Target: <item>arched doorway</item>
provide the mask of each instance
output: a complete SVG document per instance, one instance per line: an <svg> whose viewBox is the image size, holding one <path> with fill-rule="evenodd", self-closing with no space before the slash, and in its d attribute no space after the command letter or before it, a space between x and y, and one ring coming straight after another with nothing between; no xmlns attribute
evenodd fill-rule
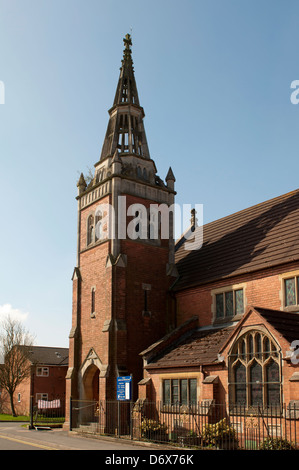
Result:
<svg viewBox="0 0 299 470"><path fill-rule="evenodd" d="M83 378L84 399L87 400L98 401L99 399L99 376L100 372L99 368L95 365L91 364L85 371Z"/></svg>
<svg viewBox="0 0 299 470"><path fill-rule="evenodd" d="M99 401L99 396L100 392L99 388L100 378L102 367L102 363L100 359L92 347L82 365L80 372L80 398L86 400Z"/></svg>
<svg viewBox="0 0 299 470"><path fill-rule="evenodd" d="M94 374L92 382L92 386L93 398L94 401L98 401L99 399L99 371L98 367L96 371Z"/></svg>

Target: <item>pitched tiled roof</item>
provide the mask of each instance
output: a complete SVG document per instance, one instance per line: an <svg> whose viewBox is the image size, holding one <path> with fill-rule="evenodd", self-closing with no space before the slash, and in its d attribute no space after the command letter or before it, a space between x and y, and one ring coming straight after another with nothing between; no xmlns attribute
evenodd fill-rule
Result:
<svg viewBox="0 0 299 470"><path fill-rule="evenodd" d="M263 308L258 307L254 307L254 310L258 312L265 320L275 328L278 333L279 333L290 343L294 340L299 340L299 317L298 313L294 313L282 311Z"/></svg>
<svg viewBox="0 0 299 470"><path fill-rule="evenodd" d="M299 189L275 198L207 224L203 226L203 247L197 250L190 251L184 250L184 239L176 244L176 265L180 276L174 287L177 290L211 281L270 267L299 259Z"/></svg>
<svg viewBox="0 0 299 470"><path fill-rule="evenodd" d="M256 312L282 336L290 343L294 340L298 340L299 336L299 314L258 307L252 307L238 324L220 328L196 329L192 330L189 334L182 337L178 337L172 344L166 344L166 347L157 351L156 356L154 353L150 360L149 364L144 367L147 369L157 369L188 367L217 363L218 359L218 355L231 339L237 328L244 322L252 309Z"/></svg>
<svg viewBox="0 0 299 470"><path fill-rule="evenodd" d="M30 358L31 362L43 365L68 365L69 349L67 348L46 347L42 346L28 346L30 353Z"/></svg>
<svg viewBox="0 0 299 470"><path fill-rule="evenodd" d="M218 362L218 353L222 344L225 342L232 332L232 327L228 327L226 328L213 328L205 330L194 330L190 335L179 342L173 344L168 350L161 352L159 356L154 357L149 364L145 366L146 369L167 368L176 368L189 366L196 366Z"/></svg>

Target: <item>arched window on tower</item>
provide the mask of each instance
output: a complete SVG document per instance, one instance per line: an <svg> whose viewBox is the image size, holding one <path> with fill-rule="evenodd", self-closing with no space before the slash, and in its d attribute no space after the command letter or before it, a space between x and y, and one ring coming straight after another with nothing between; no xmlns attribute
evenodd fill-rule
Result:
<svg viewBox="0 0 299 470"><path fill-rule="evenodd" d="M142 178L142 171L140 167L141 166L137 166L137 176L138 178Z"/></svg>
<svg viewBox="0 0 299 470"><path fill-rule="evenodd" d="M148 180L148 174L146 168L143 168L143 179Z"/></svg>
<svg viewBox="0 0 299 470"><path fill-rule="evenodd" d="M229 394L230 404L233 405L257 408L258 407L280 407L281 401L281 384L280 361L280 353L279 348L269 336L264 332L256 330L251 330L239 338L234 345L229 356Z"/></svg>
<svg viewBox="0 0 299 470"><path fill-rule="evenodd" d="M102 214L103 213L99 212L97 214L96 212L95 223L95 241L100 240L102 239L103 235L103 229L102 218Z"/></svg>
<svg viewBox="0 0 299 470"><path fill-rule="evenodd" d="M91 292L91 317L94 317L95 315L95 289L96 288L92 287Z"/></svg>
<svg viewBox="0 0 299 470"><path fill-rule="evenodd" d="M95 216L91 215L88 217L87 228L87 245L89 245L93 243L94 241L94 217Z"/></svg>

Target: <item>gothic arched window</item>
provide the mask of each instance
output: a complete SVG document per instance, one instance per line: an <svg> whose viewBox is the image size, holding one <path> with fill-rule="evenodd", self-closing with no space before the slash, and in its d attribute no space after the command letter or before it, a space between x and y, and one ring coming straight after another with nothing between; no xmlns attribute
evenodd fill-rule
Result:
<svg viewBox="0 0 299 470"><path fill-rule="evenodd" d="M102 219L103 217L101 212L99 210L98 214L96 211L95 222L95 241L100 240L103 238L103 228Z"/></svg>
<svg viewBox="0 0 299 470"><path fill-rule="evenodd" d="M94 219L93 215L91 215L88 217L87 226L87 245L89 245L94 242Z"/></svg>
<svg viewBox="0 0 299 470"><path fill-rule="evenodd" d="M234 345L229 356L229 393L230 403L234 405L240 405L248 407L256 407L260 406L267 407L280 405L281 401L280 354L278 347L270 337L266 333L256 330L250 330L239 338Z"/></svg>

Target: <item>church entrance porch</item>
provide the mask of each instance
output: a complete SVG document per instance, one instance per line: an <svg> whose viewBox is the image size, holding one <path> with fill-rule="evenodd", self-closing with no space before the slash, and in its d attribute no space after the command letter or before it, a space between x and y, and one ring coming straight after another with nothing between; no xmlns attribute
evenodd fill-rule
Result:
<svg viewBox="0 0 299 470"><path fill-rule="evenodd" d="M80 432L95 433L118 437L133 438L132 418L133 402L125 401L108 400L104 401L100 400L96 401L92 400L79 400L71 399L71 421L70 430L75 430Z"/></svg>
<svg viewBox="0 0 299 470"><path fill-rule="evenodd" d="M87 400L94 401L98 401L99 397L99 377L100 371L97 366L93 365L89 366L85 372L83 379L83 397Z"/></svg>

